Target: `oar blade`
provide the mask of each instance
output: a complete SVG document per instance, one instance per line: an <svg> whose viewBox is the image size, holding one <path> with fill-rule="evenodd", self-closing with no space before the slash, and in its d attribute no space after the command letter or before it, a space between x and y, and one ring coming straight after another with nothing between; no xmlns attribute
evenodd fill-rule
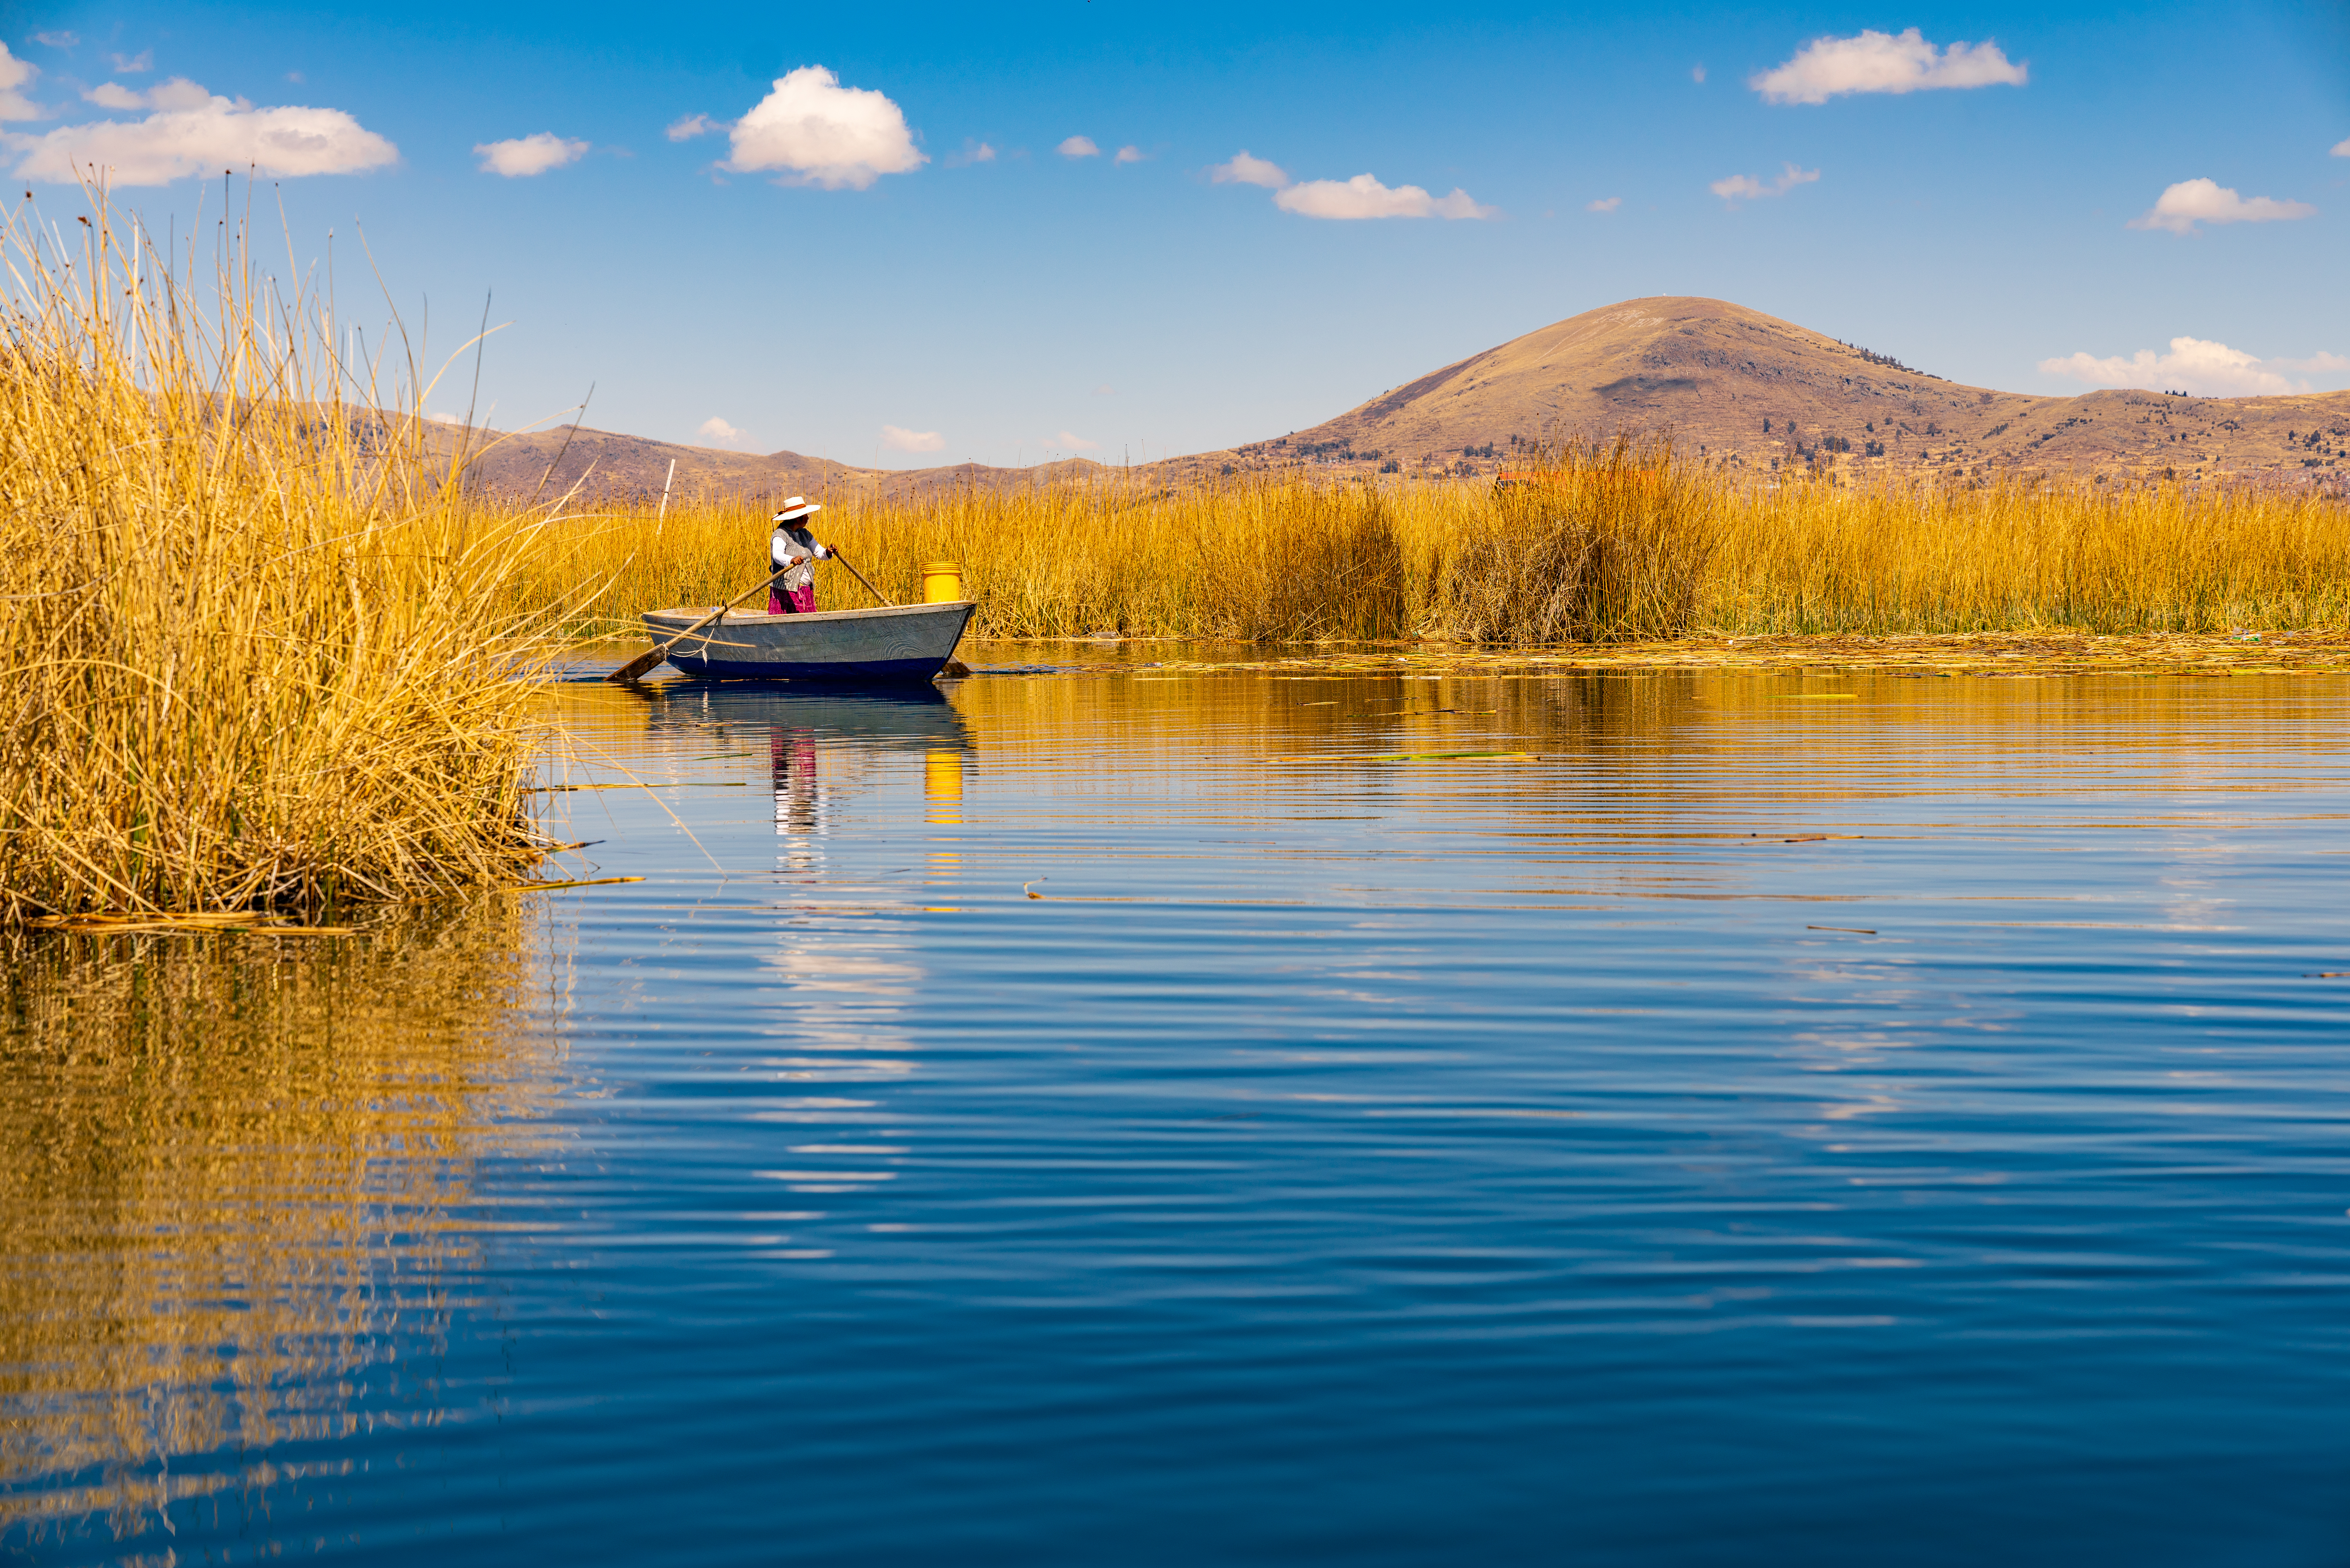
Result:
<svg viewBox="0 0 2350 1568"><path fill-rule="evenodd" d="M652 649L632 659L608 676L605 680L613 683L633 683L660 665L666 658L668 649L666 644L656 644Z"/></svg>

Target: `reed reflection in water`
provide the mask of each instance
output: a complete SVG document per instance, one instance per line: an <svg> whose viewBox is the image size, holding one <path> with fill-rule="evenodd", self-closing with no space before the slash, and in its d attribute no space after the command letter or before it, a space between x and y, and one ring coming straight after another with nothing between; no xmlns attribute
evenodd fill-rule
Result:
<svg viewBox="0 0 2350 1568"><path fill-rule="evenodd" d="M543 1026L524 1027L524 1000L547 975L532 959L520 900L502 897L451 914L395 913L343 940L177 935L34 940L10 950L0 985L0 1539L26 1551L58 1529L99 1528L124 1543L213 1523L304 1473L338 1474L335 1442L368 1427L442 1420L431 1358L477 1282L482 1244L463 1215L484 1158L525 1150L548 1066Z"/></svg>
<svg viewBox="0 0 2350 1568"><path fill-rule="evenodd" d="M2350 683L2335 679L1997 680L1696 672L1394 674L1124 669L984 676L918 700L673 682L639 694L586 683L553 696L584 765L551 800L609 885L534 897L536 924L422 925L396 943L297 951L276 981L192 967L210 947L51 948L20 977L9 1190L31 1194L7 1244L13 1548L79 1532L63 1562L338 1551L354 1563L1069 1564L1582 1563L1617 1565L2334 1563L2342 1536L2343 1277L2350 933L2334 868L2350 844ZM87 1063L65 1002L170 997Z"/></svg>

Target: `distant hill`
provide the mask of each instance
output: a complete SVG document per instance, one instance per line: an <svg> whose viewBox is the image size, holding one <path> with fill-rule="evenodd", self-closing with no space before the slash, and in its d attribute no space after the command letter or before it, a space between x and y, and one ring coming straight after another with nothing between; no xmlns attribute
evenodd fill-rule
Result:
<svg viewBox="0 0 2350 1568"><path fill-rule="evenodd" d="M2264 472L2339 477L2350 462L2350 392L2228 400L2113 389L2064 399L2005 392L1952 382L1794 324L1720 300L1661 296L1625 302L1569 318L1429 374L1307 431L1188 462L1251 470L1319 463L1373 470L1390 461L1413 472L1441 466L1485 473L1507 466L1525 444L1573 435L1669 431L1690 452L1749 472L1825 464L1849 472L1917 471L1989 475L2022 470L2169 471L2185 479Z"/></svg>
<svg viewBox="0 0 2350 1568"><path fill-rule="evenodd" d="M1692 454L1753 476L1810 468L1972 477L2028 472L2166 473L2183 479L2249 476L2340 483L2350 473L2350 392L2241 399L2190 398L2127 389L2050 398L1963 386L1744 306L1702 297L1637 298L1575 316L1432 372L1313 428L1274 440L1143 465L1138 474L1180 480L1307 468L1365 475L1386 472L1489 475L1521 462L1533 444L1571 436L1669 431ZM499 495L559 494L578 483L585 495L613 499L658 496L671 459L677 460L676 497L821 495L907 498L950 487L1001 488L1104 474L1106 467L1081 459L1015 469L970 463L920 471L859 468L785 451L758 456L582 429L503 438L475 465L473 482Z"/></svg>
<svg viewBox="0 0 2350 1568"><path fill-rule="evenodd" d="M469 465L469 484L504 498L557 497L577 486L580 497L615 502L660 496L674 459L673 504L722 497L762 501L794 494L904 498L943 488L1016 486L1105 472L1102 465L1079 459L1023 468L995 468L973 462L918 471L861 468L785 451L762 455L668 443L615 432L566 427L525 434L475 431L473 439L481 454ZM445 443L461 439L453 430L442 437Z"/></svg>

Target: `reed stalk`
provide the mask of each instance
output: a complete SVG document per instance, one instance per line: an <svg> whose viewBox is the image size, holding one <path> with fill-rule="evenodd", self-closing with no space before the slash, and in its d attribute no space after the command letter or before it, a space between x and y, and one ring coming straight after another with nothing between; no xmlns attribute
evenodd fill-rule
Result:
<svg viewBox="0 0 2350 1568"><path fill-rule="evenodd" d="M21 206L0 239L0 602L7 606L0 683L0 923L88 911L322 910L345 901L397 899L515 880L547 846L525 811L524 776L541 738L530 713L545 610L519 607L514 588L546 514L472 511L415 410L421 389L410 365L391 398L379 396L375 367L348 358L330 304L302 285L267 282L241 236L210 258L166 256L95 194L92 217L55 229Z"/></svg>

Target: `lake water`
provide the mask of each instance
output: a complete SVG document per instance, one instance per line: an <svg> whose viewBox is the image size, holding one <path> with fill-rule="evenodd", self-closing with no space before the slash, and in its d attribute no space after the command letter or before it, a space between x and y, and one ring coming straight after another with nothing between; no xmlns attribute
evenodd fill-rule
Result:
<svg viewBox="0 0 2350 1568"><path fill-rule="evenodd" d="M557 692L579 759L549 797L586 876L646 879L404 913L365 939L65 939L19 952L0 1058L0 1556L36 1563L1199 1564L2350 1563L2350 686L2340 678L1991 680L1551 671L1456 678L1161 670L1115 664L979 675L931 701L685 684Z"/></svg>

